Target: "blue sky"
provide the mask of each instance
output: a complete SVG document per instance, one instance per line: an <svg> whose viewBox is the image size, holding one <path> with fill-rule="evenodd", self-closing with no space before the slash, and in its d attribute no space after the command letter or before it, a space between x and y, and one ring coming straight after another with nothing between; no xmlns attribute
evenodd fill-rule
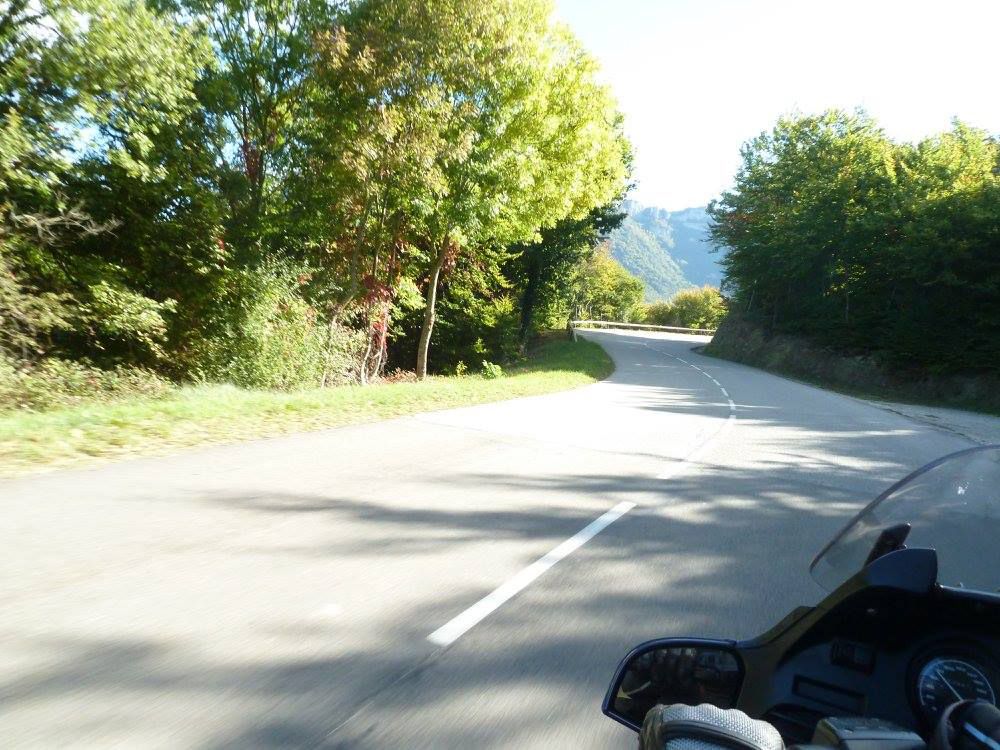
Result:
<svg viewBox="0 0 1000 750"><path fill-rule="evenodd" d="M602 64L604 79L615 90L637 153L638 200L673 210L706 203L729 185L738 166L740 144L771 126L781 114L797 111L812 113L831 107L867 109L894 138L913 141L950 127L953 116L995 133L1000 133L1000 0L555 0L557 17L568 23Z"/></svg>

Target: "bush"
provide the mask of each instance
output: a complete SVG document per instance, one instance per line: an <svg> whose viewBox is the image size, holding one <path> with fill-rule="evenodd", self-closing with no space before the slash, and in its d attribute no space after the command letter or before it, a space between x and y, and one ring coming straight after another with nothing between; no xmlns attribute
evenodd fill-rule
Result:
<svg viewBox="0 0 1000 750"><path fill-rule="evenodd" d="M657 325L670 326L675 325L673 315L673 307L671 303L667 301L662 301L646 305L644 312L644 322L653 325Z"/></svg>
<svg viewBox="0 0 1000 750"><path fill-rule="evenodd" d="M102 281L89 287L90 301L81 306L82 322L95 332L101 339L116 342L128 349L135 347L148 354L147 359L159 360L164 355L162 344L166 342L168 328L165 316L176 311L176 300L158 302L121 286Z"/></svg>
<svg viewBox="0 0 1000 750"><path fill-rule="evenodd" d="M150 371L139 368L121 366L114 369L105 370L77 362L54 358L44 359L35 364L20 363L0 353L0 411L19 409L41 410L97 402L105 402L133 397L161 397L173 389L171 384Z"/></svg>
<svg viewBox="0 0 1000 750"><path fill-rule="evenodd" d="M14 265L4 251L4 244L0 241L0 354L5 352L25 358L38 355L46 350L45 342L49 340L54 330L67 327L72 308L68 295L44 293L32 287L17 273Z"/></svg>
<svg viewBox="0 0 1000 750"><path fill-rule="evenodd" d="M654 325L707 329L716 329L726 314L726 305L718 289L708 286L688 289L677 293L667 302L661 302L648 305L645 310L645 322Z"/></svg>
<svg viewBox="0 0 1000 750"><path fill-rule="evenodd" d="M236 299L228 307L239 312L223 323L221 332L202 343L196 358L200 378L231 383L244 388L277 389L288 390L356 381L366 342L365 332L342 325L330 325L300 294L301 273L276 267L268 270L241 273L231 295Z"/></svg>
<svg viewBox="0 0 1000 750"><path fill-rule="evenodd" d="M498 379L503 377L504 373L502 368L500 365L483 360L482 365L483 368L482 375L485 379Z"/></svg>

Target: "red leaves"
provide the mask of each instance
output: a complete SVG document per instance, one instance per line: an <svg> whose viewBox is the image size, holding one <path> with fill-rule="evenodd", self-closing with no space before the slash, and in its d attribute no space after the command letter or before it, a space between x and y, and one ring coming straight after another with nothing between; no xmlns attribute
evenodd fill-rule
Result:
<svg viewBox="0 0 1000 750"><path fill-rule="evenodd" d="M362 299L365 304L372 305L380 303L386 304L392 301L394 294L391 287L374 278L371 274L363 276L362 283L366 291Z"/></svg>

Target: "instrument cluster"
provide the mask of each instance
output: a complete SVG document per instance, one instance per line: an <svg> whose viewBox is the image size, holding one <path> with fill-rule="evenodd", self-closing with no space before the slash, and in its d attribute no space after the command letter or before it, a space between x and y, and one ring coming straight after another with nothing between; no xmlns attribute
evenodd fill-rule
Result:
<svg viewBox="0 0 1000 750"><path fill-rule="evenodd" d="M968 643L942 643L922 650L914 659L910 667L909 683L911 687L911 700L918 715L929 725L934 725L944 709L956 701L969 700L982 700L997 705L997 695L1000 688L1000 672L994 659L986 650Z"/></svg>

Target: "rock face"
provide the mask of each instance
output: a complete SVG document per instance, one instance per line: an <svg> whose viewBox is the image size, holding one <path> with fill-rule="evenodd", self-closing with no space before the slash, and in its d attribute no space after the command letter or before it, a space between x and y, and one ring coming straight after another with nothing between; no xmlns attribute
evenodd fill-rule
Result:
<svg viewBox="0 0 1000 750"><path fill-rule="evenodd" d="M629 201L625 205L628 215L620 228L610 237L612 256L629 271L645 281L647 302L666 299L684 288L706 285L719 286L722 279L721 260L724 256L724 251L715 252L708 238L709 219L705 207L696 207L674 212Z"/></svg>

